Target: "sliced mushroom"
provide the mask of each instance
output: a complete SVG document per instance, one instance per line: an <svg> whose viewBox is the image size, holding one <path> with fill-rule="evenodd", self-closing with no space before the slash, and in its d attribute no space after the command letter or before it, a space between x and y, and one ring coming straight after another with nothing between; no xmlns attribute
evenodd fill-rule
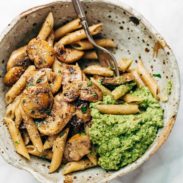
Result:
<svg viewBox="0 0 183 183"><path fill-rule="evenodd" d="M54 99L54 103L51 112L51 114L41 122L39 122L38 126L38 130L43 134L48 136L58 134L66 125L72 117L75 111L75 107L71 104L64 101L64 98L62 94L60 93L56 95Z"/></svg>
<svg viewBox="0 0 183 183"><path fill-rule="evenodd" d="M84 81L83 81L81 86L80 93L80 99L83 100L91 102L95 102L101 100L102 100L102 91L94 84L90 82Z"/></svg>
<svg viewBox="0 0 183 183"><path fill-rule="evenodd" d="M114 85L114 86L123 84L134 80L134 76L130 73L125 73L127 74L124 74L118 77L107 77L101 78L101 80L102 84L107 85Z"/></svg>
<svg viewBox="0 0 183 183"><path fill-rule="evenodd" d="M53 96L51 92L51 90L48 85L44 85L38 84L40 85L30 86L32 87L27 87L23 94L21 101L22 106L26 114L33 118L44 118L48 116L49 112L51 110L53 102Z"/></svg>
<svg viewBox="0 0 183 183"><path fill-rule="evenodd" d="M14 67L10 69L6 74L3 81L5 82L3 83L9 86L13 85L20 77L23 73L25 70L23 67Z"/></svg>
<svg viewBox="0 0 183 183"><path fill-rule="evenodd" d="M69 83L73 82L74 80L74 82L81 81L83 77L82 72L79 66L77 65L70 65L62 64L62 68L61 72L63 73L63 79L62 83L64 87L65 86Z"/></svg>
<svg viewBox="0 0 183 183"><path fill-rule="evenodd" d="M57 58L62 62L66 63L70 64L68 63L73 63L77 61L82 58L83 54L84 56L84 51L82 51L70 48L64 48L64 46L60 46L62 47L57 48Z"/></svg>
<svg viewBox="0 0 183 183"><path fill-rule="evenodd" d="M64 154L65 158L69 161L77 161L81 160L83 156L87 155L90 151L90 147L91 147L89 136L82 134L77 134L73 136L68 140L68 141L65 148Z"/></svg>
<svg viewBox="0 0 183 183"><path fill-rule="evenodd" d="M40 38L33 38L29 43L27 47L27 52L30 59L34 61L34 65L35 64L37 68L46 68L51 67L54 61L55 57L54 58L55 53L53 48L50 46L49 45L47 41L39 39Z"/></svg>
<svg viewBox="0 0 183 183"><path fill-rule="evenodd" d="M62 77L61 73L55 72L54 72L49 68L42 68L44 69L40 69L34 76L30 78L29 83L32 83L33 85L40 84L49 84L50 87L53 94L57 92L60 88L62 83Z"/></svg>
<svg viewBox="0 0 183 183"><path fill-rule="evenodd" d="M71 83L70 83L63 88L63 92L64 100L68 102L72 102L76 100L79 96L80 94L80 81L79 83L77 82L73 82Z"/></svg>

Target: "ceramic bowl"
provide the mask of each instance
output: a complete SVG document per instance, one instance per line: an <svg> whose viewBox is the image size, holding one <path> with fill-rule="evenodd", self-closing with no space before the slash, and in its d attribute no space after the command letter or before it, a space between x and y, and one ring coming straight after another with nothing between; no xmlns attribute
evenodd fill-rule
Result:
<svg viewBox="0 0 183 183"><path fill-rule="evenodd" d="M167 83L170 79L173 83L172 94L170 95L167 103L162 103L165 112L164 119L164 127L159 131L156 139L143 156L133 163L117 171L111 172L107 172L99 168L95 168L80 172L64 177L61 172L61 168L57 173L51 174L48 173L48 169L49 163L36 158L32 158L31 161L27 161L16 153L6 126L3 122L3 116L5 111L4 94L6 89L2 83L2 79L8 57L13 50L25 44L38 33L39 29L48 13L48 12L52 11L54 15L56 27L76 17L72 4L68 1L59 1L30 9L22 13L11 22L0 37L0 63L1 67L0 96L1 103L0 106L0 120L2 121L0 124L0 153L7 162L17 167L28 171L39 181L43 183L66 182L71 181L81 183L95 183L108 181L118 176L124 175L140 166L155 153L168 137L175 122L180 98L180 92L179 71L175 57L167 43L165 41L144 18L144 17L129 7L118 1L106 0L84 1L84 7L90 24L99 22L103 22L104 26L103 35L114 39L118 45L118 49L114 51L116 58L126 57L131 58L135 61L141 58L151 73L160 73L162 78L157 78L158 83L162 91L166 89Z"/></svg>

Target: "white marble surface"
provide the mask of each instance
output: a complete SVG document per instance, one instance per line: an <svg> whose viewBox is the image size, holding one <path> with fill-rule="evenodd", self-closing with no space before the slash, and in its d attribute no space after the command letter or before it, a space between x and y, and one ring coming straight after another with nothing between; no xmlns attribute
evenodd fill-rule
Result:
<svg viewBox="0 0 183 183"><path fill-rule="evenodd" d="M180 107L178 118L173 130L168 140L161 148L156 155L154 155L151 159L138 169L131 173L125 176L112 181L114 183L182 183L183 181L183 117L181 112L183 109L183 102L181 102ZM163 36L171 46L177 58L181 73L182 76L183 72L183 6L183 0L120 0L131 6L143 14L151 23ZM39 5L48 2L52 2L49 0L0 0L0 33L7 25L16 15L29 8L35 5ZM9 165L0 157L0 183L37 183L37 181L28 173L22 170L19 170ZM181 84L183 81L181 77Z"/></svg>

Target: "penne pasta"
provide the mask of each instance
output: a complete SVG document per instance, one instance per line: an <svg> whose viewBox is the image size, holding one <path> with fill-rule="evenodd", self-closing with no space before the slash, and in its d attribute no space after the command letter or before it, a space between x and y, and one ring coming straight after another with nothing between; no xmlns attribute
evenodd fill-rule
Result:
<svg viewBox="0 0 183 183"><path fill-rule="evenodd" d="M47 40L47 41L49 45L49 46L53 47L54 43L55 36L53 31L52 31L49 36Z"/></svg>
<svg viewBox="0 0 183 183"><path fill-rule="evenodd" d="M36 156L44 159L51 160L53 155L53 154L50 150L46 150L42 152L39 152L35 146L33 145L27 145L26 147L28 151L28 153L34 156Z"/></svg>
<svg viewBox="0 0 183 183"><path fill-rule="evenodd" d="M53 136L49 136L45 142L43 146L43 149L46 150L52 148L54 142L58 135L51 135Z"/></svg>
<svg viewBox="0 0 183 183"><path fill-rule="evenodd" d="M52 12L50 12L46 18L46 19L43 24L41 29L37 37L43 40L46 40L50 34L53 29L54 24L54 20Z"/></svg>
<svg viewBox="0 0 183 183"><path fill-rule="evenodd" d="M90 161L88 160L81 160L77 162L70 162L65 165L63 169L63 173L64 175L74 172L87 169L93 167L97 166Z"/></svg>
<svg viewBox="0 0 183 183"><path fill-rule="evenodd" d="M132 86L130 85L121 85L117 87L111 92L111 93L114 99L117 100L123 96L127 93L132 89Z"/></svg>
<svg viewBox="0 0 183 183"><path fill-rule="evenodd" d="M120 71L125 72L128 70L131 65L133 61L131 59L123 58L122 59L118 61L118 67Z"/></svg>
<svg viewBox="0 0 183 183"><path fill-rule="evenodd" d="M103 67L99 65L91 65L87 67L82 71L86 74L94 75L107 76L113 76L114 74L114 72L110 69L106 67Z"/></svg>
<svg viewBox="0 0 183 183"><path fill-rule="evenodd" d="M137 96L132 95L130 94L126 94L123 98L124 101L128 103L139 103L143 100Z"/></svg>
<svg viewBox="0 0 183 183"><path fill-rule="evenodd" d="M78 50L89 50L94 48L94 46L87 40L81 40L83 41L79 41L72 44L72 47ZM115 48L116 46L116 45L112 39L96 39L95 42L100 46L108 48Z"/></svg>
<svg viewBox="0 0 183 183"><path fill-rule="evenodd" d="M30 141L29 135L28 135L27 131L23 131L22 133L22 137L25 145L28 145ZM27 147L26 146L26 148L27 148Z"/></svg>
<svg viewBox="0 0 183 183"><path fill-rule="evenodd" d="M49 170L50 173L52 173L58 169L61 164L63 156L65 146L67 137L69 132L69 128L67 128L62 134L57 137L53 144L53 150L52 148L53 154Z"/></svg>
<svg viewBox="0 0 183 183"><path fill-rule="evenodd" d="M18 49L12 52L12 54L10 56L9 61L8 59L7 64L6 68L8 72L11 68L12 68L16 66L25 66L28 61L27 62L28 56L26 51L27 47L28 46L24 46L22 47L21 47Z"/></svg>
<svg viewBox="0 0 183 183"><path fill-rule="evenodd" d="M145 86L144 83L141 78L136 69L132 70L131 72L134 77L134 79L139 87L144 86Z"/></svg>
<svg viewBox="0 0 183 183"><path fill-rule="evenodd" d="M14 121L12 119L5 117L4 120L5 121L7 125L12 139L16 150L17 152L18 153L23 156L27 159L30 160L30 157L26 148L23 140L19 130L18 129L15 125Z"/></svg>
<svg viewBox="0 0 183 183"><path fill-rule="evenodd" d="M79 19L75 19L64 25L59 28L55 31L55 39L58 39L64 36L69 33L74 31L82 27L82 25L80 23L80 19L78 18Z"/></svg>
<svg viewBox="0 0 183 183"><path fill-rule="evenodd" d="M96 106L97 108L101 113L108 114L120 115L120 114L124 115L122 114L134 114L139 112L139 110L138 105L134 104L124 104L122 105L98 105Z"/></svg>
<svg viewBox="0 0 183 183"><path fill-rule="evenodd" d="M144 82L151 92L153 96L157 99L159 98L158 96L159 92L159 88L156 81L154 79L148 72L144 66L142 61L140 60L138 61L137 70L140 76Z"/></svg>
<svg viewBox="0 0 183 183"><path fill-rule="evenodd" d="M96 149L95 151L94 147L90 150L92 151L88 154L87 155L88 159L95 165L97 165L98 162L97 161Z"/></svg>
<svg viewBox="0 0 183 183"><path fill-rule="evenodd" d="M27 79L31 76L33 71L35 71L35 66L29 66L24 73L17 82L13 85L11 89L6 93L5 98L6 103L9 104L22 92L26 85Z"/></svg>
<svg viewBox="0 0 183 183"><path fill-rule="evenodd" d="M93 78L90 78L90 79L92 82L93 83L102 91L103 95L111 95L111 91L104 86L98 81Z"/></svg>
<svg viewBox="0 0 183 183"><path fill-rule="evenodd" d="M21 109L20 100L21 100L20 98L19 103L16 109L15 110L15 124L18 129L22 121Z"/></svg>
<svg viewBox="0 0 183 183"><path fill-rule="evenodd" d="M43 146L41 138L39 133L37 127L32 118L31 118L26 114L25 113L23 110L23 108L21 111L23 120L29 136L33 144L37 149L40 152L44 151L43 150Z"/></svg>
<svg viewBox="0 0 183 183"><path fill-rule="evenodd" d="M68 63L68 64L73 63L77 61L83 57L84 53L83 51L78 50L70 48L62 48L62 50L59 50L57 54L58 61L59 59L61 62ZM61 51L61 55L60 53Z"/></svg>
<svg viewBox="0 0 183 183"><path fill-rule="evenodd" d="M17 81L21 76L25 70L23 67L16 66L16 67L11 68L5 75L3 80L4 84L8 86L12 86L13 84L17 82Z"/></svg>
<svg viewBox="0 0 183 183"><path fill-rule="evenodd" d="M56 44L57 47L60 47L62 45L66 45L71 44L78 41L83 40L81 39L86 39L86 35L84 30L82 29L77 31L76 31L69 34L60 39ZM102 24L100 23L98 24L96 24L89 27L90 34L93 35L99 34L102 30Z"/></svg>
<svg viewBox="0 0 183 183"><path fill-rule="evenodd" d="M85 52L85 54L83 56L84 59L94 60L98 59L97 53L94 51L87 51L89 52Z"/></svg>

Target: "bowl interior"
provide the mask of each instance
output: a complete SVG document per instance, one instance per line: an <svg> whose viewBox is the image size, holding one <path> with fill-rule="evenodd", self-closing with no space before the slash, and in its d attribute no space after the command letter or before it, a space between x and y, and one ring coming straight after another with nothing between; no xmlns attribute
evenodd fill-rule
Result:
<svg viewBox="0 0 183 183"><path fill-rule="evenodd" d="M0 150L2 155L7 161L15 166L28 170L40 181L46 183L57 182L61 182L65 179L73 179L74 182L84 183L85 182L98 182L108 180L119 175L123 175L139 166L156 151L166 138L162 139L162 137L167 129L169 129L169 131L165 133L168 135L174 121L177 111L179 100L179 74L175 58L170 48L166 43L146 21L143 17L124 5L117 5L111 4L106 1L94 1L90 2L88 1L83 4L90 24L101 22L104 24L103 36L113 38L118 45L118 49L114 50L117 60L123 57L132 58L135 62L139 59L142 59L149 70L152 74L161 74L161 78L156 78L162 92L167 88L167 83L170 79L173 83L173 91L167 103L162 103L165 113L164 123L165 127L159 131L158 135L155 141L148 150L142 157L132 164L127 166L116 172L106 172L99 168L94 168L86 171L75 173L71 176L63 177L61 173L61 168L58 173L50 174L48 172L49 163L33 157L31 161L27 161L17 154L15 151L6 126L3 122L3 116L5 111L4 94L6 89L2 83L2 79L5 69L6 63L11 52L15 49L27 43L31 38L36 36L48 12L52 11L55 19L55 28L76 17L76 15L70 2L57 2L47 5L35 8L23 13L12 22L0 39L0 64L1 68L0 89L0 98L1 102L0 107L0 120L2 121L0 125Z"/></svg>

